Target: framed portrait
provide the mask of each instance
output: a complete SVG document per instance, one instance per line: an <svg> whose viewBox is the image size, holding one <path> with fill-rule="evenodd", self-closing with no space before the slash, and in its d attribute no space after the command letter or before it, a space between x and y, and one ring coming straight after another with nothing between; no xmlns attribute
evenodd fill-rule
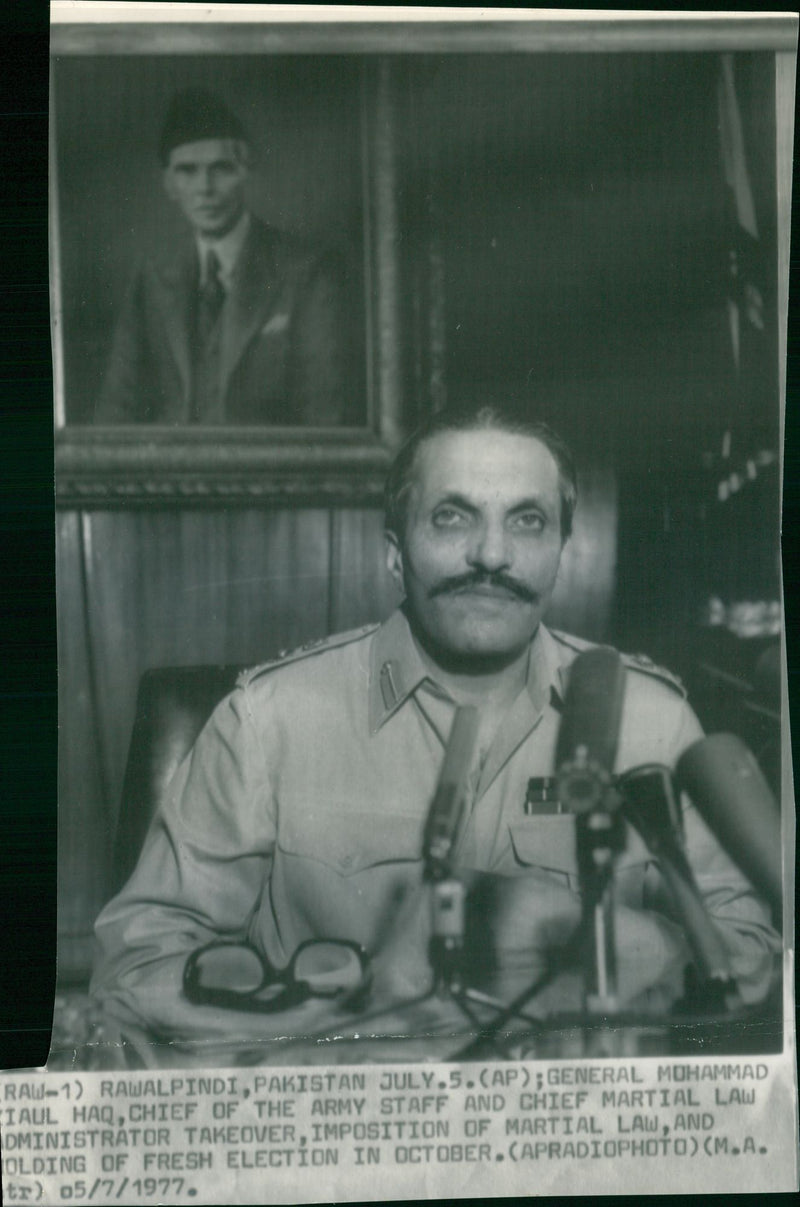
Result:
<svg viewBox="0 0 800 1207"><path fill-rule="evenodd" d="M55 29L52 44L51 225L57 485L60 501L202 500L375 495L382 469L401 432L393 156L393 86L388 66L353 55L254 54L246 33L211 27L198 32L180 25L150 37L137 26L110 43L102 28ZM204 258L213 247L215 275L211 282Z"/></svg>

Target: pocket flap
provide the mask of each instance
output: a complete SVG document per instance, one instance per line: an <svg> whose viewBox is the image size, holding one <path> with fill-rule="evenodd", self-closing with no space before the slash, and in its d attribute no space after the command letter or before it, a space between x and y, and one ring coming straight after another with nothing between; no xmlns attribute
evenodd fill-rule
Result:
<svg viewBox="0 0 800 1207"><path fill-rule="evenodd" d="M509 828L512 846L517 861L522 865L554 870L573 875L577 875L577 867L575 843L575 820L573 816L564 814L558 815L532 815L524 820L510 823Z"/></svg>
<svg viewBox="0 0 800 1207"><path fill-rule="evenodd" d="M512 847L518 863L524 866L533 866L577 875L576 838L576 825L574 816L567 815L532 815L524 820L509 824ZM638 833L626 824L625 831L625 845L617 860L617 874L648 864L653 859Z"/></svg>

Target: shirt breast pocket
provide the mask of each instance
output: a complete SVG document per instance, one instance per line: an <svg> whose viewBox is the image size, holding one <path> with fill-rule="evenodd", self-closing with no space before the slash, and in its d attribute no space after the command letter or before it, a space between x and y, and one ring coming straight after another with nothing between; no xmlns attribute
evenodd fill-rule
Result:
<svg viewBox="0 0 800 1207"><path fill-rule="evenodd" d="M581 887L578 873L575 817L568 815L539 815L509 825L512 851L515 865L521 874L526 869L541 871L577 892ZM616 902L639 910L645 906L646 883L649 879L657 878L653 861L641 839L630 827L626 826L623 850L618 854L614 869L614 890Z"/></svg>
<svg viewBox="0 0 800 1207"><path fill-rule="evenodd" d="M514 863L521 874L527 869L544 872L573 890L578 888L578 873L575 843L575 819L571 815L532 815L525 820L509 824L511 847Z"/></svg>

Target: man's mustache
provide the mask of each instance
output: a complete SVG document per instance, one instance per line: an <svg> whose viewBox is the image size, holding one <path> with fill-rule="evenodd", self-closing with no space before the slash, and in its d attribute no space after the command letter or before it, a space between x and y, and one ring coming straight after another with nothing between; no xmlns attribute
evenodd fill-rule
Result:
<svg viewBox="0 0 800 1207"><path fill-rule="evenodd" d="M504 589L525 602L534 603L539 599L538 594L521 581L501 571L495 572L484 572L475 571L441 580L429 592L429 599L448 593L454 593L475 587L488 587Z"/></svg>

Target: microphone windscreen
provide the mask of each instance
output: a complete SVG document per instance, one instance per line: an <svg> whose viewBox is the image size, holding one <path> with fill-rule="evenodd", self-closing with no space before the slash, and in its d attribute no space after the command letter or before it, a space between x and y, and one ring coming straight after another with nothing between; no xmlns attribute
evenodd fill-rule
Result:
<svg viewBox="0 0 800 1207"><path fill-rule="evenodd" d="M688 794L698 811L725 850L769 901L776 913L780 914L782 901L781 840L780 810L753 755L739 738L730 734L716 734L699 740L686 750L678 762L675 775L677 786Z"/></svg>
<svg viewBox="0 0 800 1207"><path fill-rule="evenodd" d="M556 763L561 804L566 811L582 813L597 807L613 771L617 751L624 694L626 671L619 653L608 647L599 647L582 652L571 665L556 749Z"/></svg>
<svg viewBox="0 0 800 1207"><path fill-rule="evenodd" d="M729 981L730 977L729 961L724 944L707 911L681 844L680 812L671 774L665 766L651 764L635 768L620 777L617 784L623 800L623 814L640 834L651 852L658 861L679 917L682 921L699 969L707 980Z"/></svg>
<svg viewBox="0 0 800 1207"><path fill-rule="evenodd" d="M441 867L448 863L460 824L463 812L466 783L471 766L477 738L479 714L474 706L461 706L456 710L447 744L443 763L432 804L429 811L424 838L424 853L429 867Z"/></svg>

